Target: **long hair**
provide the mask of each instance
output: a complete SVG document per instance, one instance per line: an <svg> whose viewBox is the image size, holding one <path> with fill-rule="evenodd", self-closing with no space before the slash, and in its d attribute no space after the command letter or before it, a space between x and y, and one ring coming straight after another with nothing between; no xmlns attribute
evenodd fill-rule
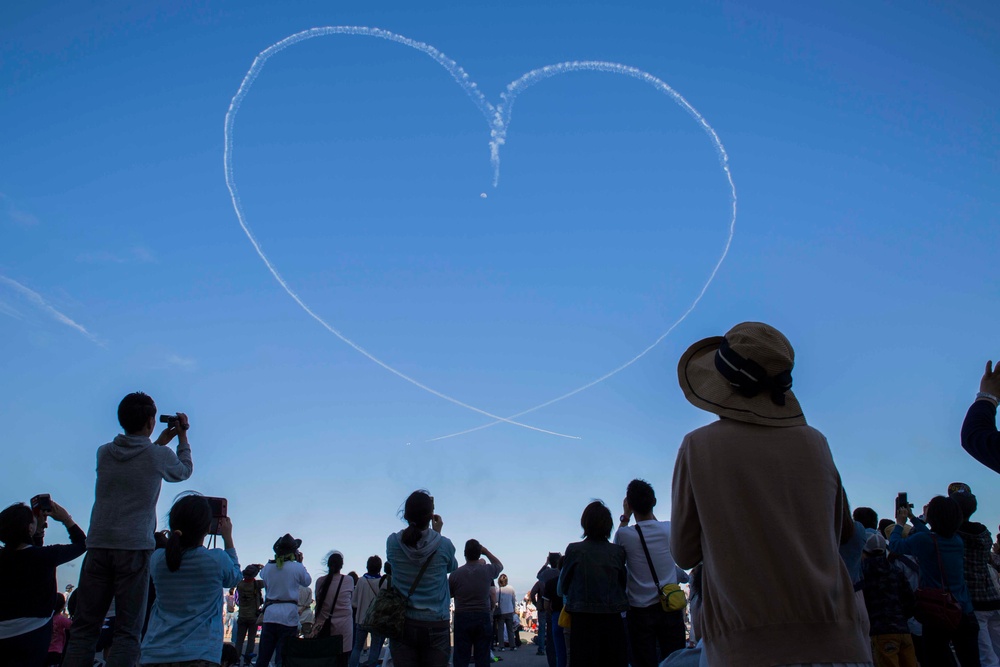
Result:
<svg viewBox="0 0 1000 667"><path fill-rule="evenodd" d="M193 494L180 497L172 507L169 513L169 520L170 532L165 550L166 563L169 571L176 572L179 568L185 551L201 545L208 533L213 515L210 504L204 496Z"/></svg>
<svg viewBox="0 0 1000 667"><path fill-rule="evenodd" d="M420 535L428 526L433 517L434 511L434 504L433 499L426 490L417 490L410 494L405 502L403 518L407 521L408 525L401 535L401 543L410 547L415 547L419 541Z"/></svg>

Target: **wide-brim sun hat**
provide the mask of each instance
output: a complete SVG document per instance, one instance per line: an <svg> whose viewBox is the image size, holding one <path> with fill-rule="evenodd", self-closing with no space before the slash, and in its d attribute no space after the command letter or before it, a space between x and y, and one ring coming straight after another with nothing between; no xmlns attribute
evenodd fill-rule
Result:
<svg viewBox="0 0 1000 667"><path fill-rule="evenodd" d="M805 425L806 421L799 403L791 389L795 352L786 337L771 325L755 322L745 322L735 326L724 336L709 337L694 344L682 355L678 365L678 380L687 400L697 407L720 416L752 424L782 427Z"/></svg>
<svg viewBox="0 0 1000 667"><path fill-rule="evenodd" d="M294 538L289 534L287 533L274 543L273 548L274 553L278 556L292 554L296 552L302 544L302 540Z"/></svg>

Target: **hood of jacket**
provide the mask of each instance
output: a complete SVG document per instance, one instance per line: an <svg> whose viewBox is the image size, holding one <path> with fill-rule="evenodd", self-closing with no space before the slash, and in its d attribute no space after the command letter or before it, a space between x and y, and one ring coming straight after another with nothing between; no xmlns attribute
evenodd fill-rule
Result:
<svg viewBox="0 0 1000 667"><path fill-rule="evenodd" d="M154 446L148 436L143 436L122 434L115 437L114 440L106 445L106 451L117 460L122 461L126 461L135 457Z"/></svg>
<svg viewBox="0 0 1000 667"><path fill-rule="evenodd" d="M416 562L421 562L437 550L439 544L442 538L440 534L429 528L422 531L415 547L411 547L403 543L402 537L404 531L400 531L397 535L400 547L403 552L409 560Z"/></svg>
<svg viewBox="0 0 1000 667"><path fill-rule="evenodd" d="M988 550L992 546L992 542L989 531L984 524L975 522L965 522L958 528L957 533L964 541L972 541L986 544Z"/></svg>

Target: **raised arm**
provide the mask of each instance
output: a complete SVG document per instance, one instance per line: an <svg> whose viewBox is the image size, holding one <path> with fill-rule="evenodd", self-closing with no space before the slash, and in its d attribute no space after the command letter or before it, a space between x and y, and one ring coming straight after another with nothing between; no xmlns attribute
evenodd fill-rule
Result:
<svg viewBox="0 0 1000 667"><path fill-rule="evenodd" d="M989 360L980 383L980 391L975 402L970 406L962 426L961 439L962 447L979 462L995 471L1000 473L1000 437L996 425L997 402L1000 395L1000 363L995 370Z"/></svg>

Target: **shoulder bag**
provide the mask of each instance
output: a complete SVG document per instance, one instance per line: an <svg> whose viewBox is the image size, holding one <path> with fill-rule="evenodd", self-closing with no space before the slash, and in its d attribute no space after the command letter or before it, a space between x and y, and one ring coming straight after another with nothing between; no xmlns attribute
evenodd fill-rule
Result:
<svg viewBox="0 0 1000 667"><path fill-rule="evenodd" d="M321 629L310 638L290 638L285 642L282 654L282 662L285 667L337 667L339 658L343 653L343 637L339 635L329 635L332 619L345 575L341 575L331 607L330 612ZM317 608L321 610L329 591L333 575L328 575L320 597L321 602Z"/></svg>
<svg viewBox="0 0 1000 667"><path fill-rule="evenodd" d="M363 624L373 632L388 638L398 640L402 635L408 601L415 591L436 551L429 555L422 565L413 583L405 596L392 584L379 592L369 608Z"/></svg>
<svg viewBox="0 0 1000 667"><path fill-rule="evenodd" d="M949 633L953 633L960 625L963 615L962 608L950 591L948 585L937 541L937 536L931 533L937 555L942 581L944 588L928 588L920 587L915 592L915 608L914 617L923 625Z"/></svg>
<svg viewBox="0 0 1000 667"><path fill-rule="evenodd" d="M641 528L637 522L635 526L652 576L658 592L661 608L666 612L676 612L684 609L687 603L686 595L677 583L671 583L661 586L657 575L645 540Z"/></svg>

